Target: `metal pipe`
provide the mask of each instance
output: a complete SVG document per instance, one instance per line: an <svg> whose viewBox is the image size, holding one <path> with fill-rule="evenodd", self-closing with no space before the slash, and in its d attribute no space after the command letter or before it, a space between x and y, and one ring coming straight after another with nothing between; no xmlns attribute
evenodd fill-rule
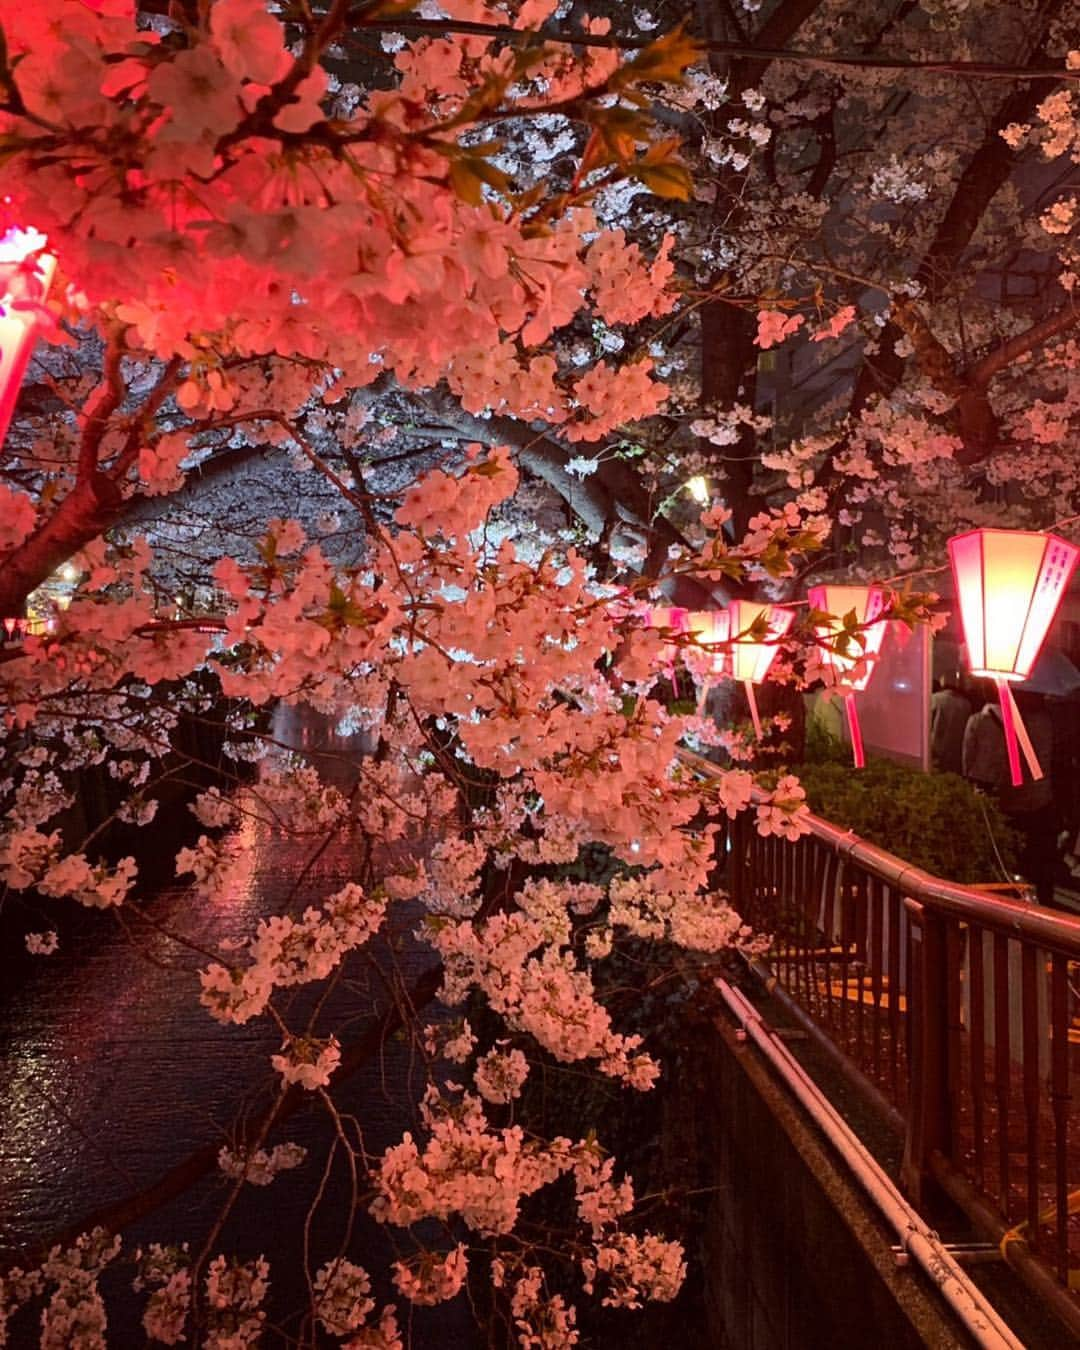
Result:
<svg viewBox="0 0 1080 1350"><path fill-rule="evenodd" d="M1024 1346L961 1267L935 1233L897 1190L895 1184L780 1040L766 1030L758 1012L742 994L721 978L716 984L724 1000L747 1035L772 1064L793 1094L831 1143L896 1233L901 1248L919 1265L977 1344L987 1350L1025 1350Z"/></svg>
<svg viewBox="0 0 1080 1350"><path fill-rule="evenodd" d="M979 1194L969 1182L954 1170L940 1153L933 1153L930 1159L930 1170L935 1179L948 1196L972 1219L976 1227L988 1235L1006 1263L1028 1284L1035 1294L1063 1323L1080 1343L1080 1308L1073 1297L1039 1256L1034 1254L1026 1240L1010 1241L1000 1245L1009 1228Z"/></svg>
<svg viewBox="0 0 1080 1350"><path fill-rule="evenodd" d="M902 1114L884 1095L852 1062L810 1015L779 984L775 972L760 958L747 958L748 967L761 983L770 998L776 1000L829 1060L831 1064L870 1105L891 1131L902 1137L906 1129L906 1123Z"/></svg>

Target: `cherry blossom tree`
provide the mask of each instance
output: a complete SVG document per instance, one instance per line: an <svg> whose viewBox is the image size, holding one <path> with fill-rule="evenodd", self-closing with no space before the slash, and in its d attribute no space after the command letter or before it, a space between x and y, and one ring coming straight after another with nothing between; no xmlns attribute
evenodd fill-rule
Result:
<svg viewBox="0 0 1080 1350"><path fill-rule="evenodd" d="M674 658L704 681L719 650L648 621L659 592L706 604L749 586L787 594L829 547L832 518L865 536L898 482L906 492L888 539L902 567L949 517L945 486L978 508L985 460L1008 478L1004 438L1060 444L1070 427L1069 305L1046 297L1069 281L1069 202L1056 199L1023 243L1040 264L1033 303L1003 308L987 293L1028 202L1019 194L991 212L1021 140L1060 159L1075 145L1070 86L1013 78L999 107L935 152L935 106L962 101L953 76L922 84L900 123L890 108L907 73L762 58L796 36L820 55L898 45L908 62L963 47L963 7L899 5L886 25L847 4L784 4L723 29L702 5L700 49L685 26L642 13L628 42L605 14L565 16L553 0L423 6L235 0L136 6L132 0L3 0L4 224L41 231L4 264L8 305L34 318L42 345L0 475L0 604L10 615L69 561L82 580L52 629L1 653L5 754L0 866L6 888L153 922L137 864L58 828L80 770L103 761L124 791L118 819L151 823L183 716L225 717L233 774L192 801L200 832L175 860L198 895L228 895L240 828L284 831L310 852L346 838L356 870L333 894L311 896L299 863L295 902L232 946L206 947L197 1000L222 1025L264 1020L280 1034L271 1105L220 1159L228 1197L200 1252L161 1243L131 1254L118 1234L98 1230L5 1277L0 1315L42 1325L42 1345L106 1345L101 1272L131 1258L150 1338L220 1347L258 1343L272 1269L217 1249L217 1236L244 1186L297 1181L303 1152L278 1130L299 1100L314 1101L352 1166L354 1206L416 1238L392 1272L395 1303L380 1303L347 1242L306 1275L301 1344L401 1345L404 1308L455 1299L482 1267L521 1346L575 1345L578 1295L621 1309L678 1294L685 1253L636 1214L634 1185L596 1136L531 1132L517 1111L537 1064L587 1068L629 1095L650 1090L662 1064L606 1005L604 975L629 943L670 944L689 966L754 940L715 883L715 818L752 810L762 833L798 837L806 808L792 776L763 792L740 767L702 785L678 759L685 743L736 743L704 717L670 709L656 692ZM439 963L424 987L402 992L400 1023L427 1069L416 1130L379 1155L348 1131L333 1096L355 1048L321 1010L296 1014L292 991L334 988L387 936L417 930ZM348 790L274 743L267 714L304 706L369 738ZM987 61L1067 67L1057 6L1032 43L1019 5L978 30ZM758 353L798 349L811 376L850 347L819 403L764 413ZM556 1245L529 1238L520 1217L559 1185L573 1192L571 1221ZM785 667L806 681L825 676L807 615L788 637ZM983 207L963 222L921 208L932 187L968 204L975 161ZM728 467L729 503L672 500L692 472L718 480ZM1050 470L1016 470L1018 519L1040 511ZM1016 373L1035 350L1046 366L1037 398ZM925 620L923 599L895 596L892 615ZM978 243L984 263L957 280L955 264ZM56 935L30 933L27 946L47 959ZM60 268L46 295L43 256Z"/></svg>

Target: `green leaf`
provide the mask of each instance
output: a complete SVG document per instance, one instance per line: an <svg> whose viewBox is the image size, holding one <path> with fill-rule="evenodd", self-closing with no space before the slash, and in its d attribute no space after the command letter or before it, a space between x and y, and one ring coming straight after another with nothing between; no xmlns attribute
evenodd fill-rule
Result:
<svg viewBox="0 0 1080 1350"><path fill-rule="evenodd" d="M483 188L485 184L498 191L503 191L510 185L507 175L479 155L472 154L452 159L450 165L450 181L456 195L468 204L478 206L483 203Z"/></svg>
<svg viewBox="0 0 1080 1350"><path fill-rule="evenodd" d="M704 49L697 40L687 34L685 23L681 24L641 50L634 60L618 70L610 82L617 87L635 82L679 83L683 80L686 69L700 59Z"/></svg>
<svg viewBox="0 0 1080 1350"><path fill-rule="evenodd" d="M483 181L476 172L471 161L459 159L451 161L449 172L450 181L456 196L469 205L478 206L483 202Z"/></svg>
<svg viewBox="0 0 1080 1350"><path fill-rule="evenodd" d="M635 167L632 176L643 184L653 193L662 198L685 201L691 200L693 183L689 171L680 163L673 161L654 165L641 164Z"/></svg>

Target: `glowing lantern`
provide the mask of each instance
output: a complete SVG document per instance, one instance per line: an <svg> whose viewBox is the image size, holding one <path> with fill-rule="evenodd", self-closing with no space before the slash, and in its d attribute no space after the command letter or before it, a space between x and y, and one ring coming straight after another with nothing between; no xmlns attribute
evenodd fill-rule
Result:
<svg viewBox="0 0 1080 1350"><path fill-rule="evenodd" d="M0 304L0 445L5 437L17 400L21 383L36 340L37 321L33 308L15 308L18 302L42 302L46 296L56 269L56 258L40 251L46 242L45 237L36 231L11 229L0 240L0 276L7 274L6 286Z"/></svg>
<svg viewBox="0 0 1080 1350"><path fill-rule="evenodd" d="M724 610L690 612L687 617L687 631L696 637L703 648L726 643L730 635L730 615ZM703 660L701 672L703 679L698 701L698 713L702 712L714 678L724 673L725 653L722 649L699 653Z"/></svg>
<svg viewBox="0 0 1080 1350"><path fill-rule="evenodd" d="M794 612L771 604L744 600L734 600L729 608L732 639L732 676L743 683L750 710L756 738L762 740L762 730L753 687L765 679L778 653L778 642L787 632L794 620ZM760 641L738 635L748 633L763 618L765 622L765 635Z"/></svg>
<svg viewBox="0 0 1080 1350"><path fill-rule="evenodd" d="M853 612L858 625L862 647L853 637L847 651L842 653L830 648L822 651L822 663L831 668L844 695L844 703L855 766L861 768L866 763L854 694L866 688L884 637L885 621L879 618L886 606L886 592L879 586L822 584L811 588L807 596L812 608L832 616L829 622L816 628L818 637L833 640L844 631L843 617ZM861 673L855 669L861 664Z"/></svg>
<svg viewBox="0 0 1080 1350"><path fill-rule="evenodd" d="M9 639L13 638L18 620L14 617L5 617L3 620L3 627Z"/></svg>
<svg viewBox="0 0 1080 1350"><path fill-rule="evenodd" d="M949 539L948 546L971 672L994 680L998 690L1012 782L1015 787L1022 783L1018 747L1022 748L1034 779L1043 775L1008 684L1028 677L1080 556L1080 548L1052 534L1011 530L979 529Z"/></svg>
<svg viewBox="0 0 1080 1350"><path fill-rule="evenodd" d="M688 632L687 622L690 611L680 607L652 607L649 612L648 624L654 628L670 629L678 634ZM676 667L676 659L677 649L674 643L668 644L670 653L668 671L675 696L678 697L678 689Z"/></svg>

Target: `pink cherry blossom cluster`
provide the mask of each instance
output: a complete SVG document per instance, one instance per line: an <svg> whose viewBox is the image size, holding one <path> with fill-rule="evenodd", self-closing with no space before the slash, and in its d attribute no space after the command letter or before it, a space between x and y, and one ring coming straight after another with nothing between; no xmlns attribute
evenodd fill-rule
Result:
<svg viewBox="0 0 1080 1350"><path fill-rule="evenodd" d="M582 1260L586 1292L592 1293L597 1282L602 1281L606 1290L601 1302L606 1306L636 1308L641 1306L643 1300L669 1301L677 1295L687 1272L683 1249L677 1242L669 1242L650 1234L641 1236L619 1232L611 1235L596 1245L595 1256Z"/></svg>
<svg viewBox="0 0 1080 1350"><path fill-rule="evenodd" d="M810 830L807 820L809 813L805 791L793 775L785 775L779 779L769 800L756 806L756 825L758 832L764 835L774 834L793 842Z"/></svg>
<svg viewBox="0 0 1080 1350"><path fill-rule="evenodd" d="M247 1350L259 1345L266 1317L262 1304L269 1290L269 1265L262 1257L246 1262L238 1262L219 1255L210 1262L205 1279L205 1285L209 1322L204 1342L209 1350Z"/></svg>
<svg viewBox="0 0 1080 1350"><path fill-rule="evenodd" d="M316 1274L314 1282L316 1316L325 1329L333 1335L343 1337L360 1330L375 1307L375 1301L369 1297L371 1285L368 1273L361 1267L345 1259L339 1259L323 1266Z"/></svg>
<svg viewBox="0 0 1080 1350"><path fill-rule="evenodd" d="M493 1049L479 1059L474 1072L474 1080L477 1090L483 1099L492 1104L506 1104L520 1096L522 1087L528 1075L529 1065L525 1056L518 1048L507 1051Z"/></svg>
<svg viewBox="0 0 1080 1350"><path fill-rule="evenodd" d="M148 1337L167 1345L177 1345L185 1340L191 1301L191 1282L190 1261L187 1244L167 1247L153 1242L146 1250L138 1249L133 1253L138 1271L132 1285L135 1292L150 1291L143 1314L142 1323Z"/></svg>
<svg viewBox="0 0 1080 1350"><path fill-rule="evenodd" d="M289 987L325 978L348 952L363 945L380 926L385 915L386 901L366 897L362 888L350 881L326 901L322 909L308 907L299 921L280 914L260 921L255 936L246 943L247 966L212 964L201 972L201 1003L220 1021L242 1024L264 1011L275 987Z"/></svg>
<svg viewBox="0 0 1080 1350"><path fill-rule="evenodd" d="M236 1152L226 1146L218 1152L218 1166L222 1173L234 1180L241 1179L254 1185L268 1186L279 1173L294 1169L302 1164L307 1155L307 1148L291 1142L276 1145L270 1150L258 1148L250 1152Z"/></svg>
<svg viewBox="0 0 1080 1350"><path fill-rule="evenodd" d="M412 1303L421 1306L432 1306L455 1297L463 1286L468 1270L468 1264L465 1245L459 1243L449 1252L443 1255L424 1251L406 1260L393 1263L393 1281L400 1293Z"/></svg>
<svg viewBox="0 0 1080 1350"><path fill-rule="evenodd" d="M531 1264L525 1268L515 1282L511 1299L511 1309L519 1346L525 1350L569 1350L578 1344L580 1338L576 1326L576 1311L561 1294L546 1295L543 1268Z"/></svg>
<svg viewBox="0 0 1080 1350"><path fill-rule="evenodd" d="M8 1319L24 1305L48 1295L40 1317L41 1332L39 1345L47 1350L66 1350L73 1346L94 1350L106 1350L107 1313L99 1287L99 1278L120 1251L120 1238L99 1228L81 1236L69 1247L54 1246L37 1269L28 1271L17 1267L8 1270L0 1281L0 1336L6 1338Z"/></svg>
<svg viewBox="0 0 1080 1350"><path fill-rule="evenodd" d="M281 1075L285 1083L298 1085L309 1091L329 1085L331 1075L341 1062L340 1045L336 1037L319 1038L289 1036L282 1048L282 1053L271 1056L271 1064Z"/></svg>
<svg viewBox="0 0 1080 1350"><path fill-rule="evenodd" d="M377 1194L369 1210L378 1221L406 1227L426 1217L446 1219L456 1215L472 1230L487 1234L508 1234L515 1225L522 1200L573 1168L571 1142L560 1138L548 1144L527 1138L519 1125L491 1130L479 1098L465 1092L456 1099L442 1098L434 1087L429 1087L421 1107L429 1139L421 1150L409 1132L384 1154L372 1176Z"/></svg>

